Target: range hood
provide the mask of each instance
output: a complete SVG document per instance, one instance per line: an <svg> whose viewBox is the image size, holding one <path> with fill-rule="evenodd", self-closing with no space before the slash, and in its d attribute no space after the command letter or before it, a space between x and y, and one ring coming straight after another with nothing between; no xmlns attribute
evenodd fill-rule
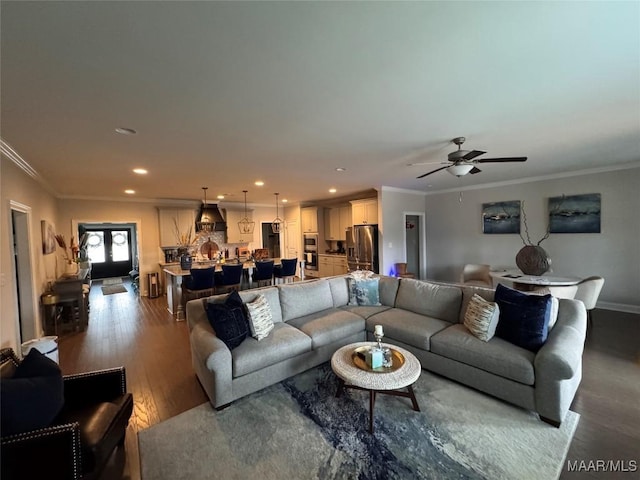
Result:
<svg viewBox="0 0 640 480"><path fill-rule="evenodd" d="M212 204L202 203L201 205L195 221L196 228L196 232L205 231L226 231L226 223L217 206L217 204Z"/></svg>

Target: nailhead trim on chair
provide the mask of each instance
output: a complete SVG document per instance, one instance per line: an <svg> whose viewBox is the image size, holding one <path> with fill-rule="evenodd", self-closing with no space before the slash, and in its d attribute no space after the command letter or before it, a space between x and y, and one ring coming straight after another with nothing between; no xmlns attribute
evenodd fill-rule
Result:
<svg viewBox="0 0 640 480"><path fill-rule="evenodd" d="M99 375L99 374L120 372L121 374L120 381L121 379L121 393L122 395L126 393L126 376L124 367L118 367L114 368L93 371L84 373L65 375L62 378L66 379L85 378Z"/></svg>

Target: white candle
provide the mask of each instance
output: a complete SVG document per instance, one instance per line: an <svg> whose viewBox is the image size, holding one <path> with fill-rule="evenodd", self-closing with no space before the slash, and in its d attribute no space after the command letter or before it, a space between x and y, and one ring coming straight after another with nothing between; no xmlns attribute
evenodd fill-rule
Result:
<svg viewBox="0 0 640 480"><path fill-rule="evenodd" d="M376 325L374 330L376 335L381 336L383 336L384 335L383 330L383 326L381 325Z"/></svg>

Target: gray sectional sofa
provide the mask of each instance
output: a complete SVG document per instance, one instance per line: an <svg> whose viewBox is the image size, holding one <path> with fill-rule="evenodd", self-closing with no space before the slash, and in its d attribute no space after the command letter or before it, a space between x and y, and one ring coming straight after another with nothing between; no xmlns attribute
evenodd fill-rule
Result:
<svg viewBox="0 0 640 480"><path fill-rule="evenodd" d="M374 325L383 324L386 342L403 347L416 355L424 368L539 414L544 421L559 426L569 408L581 379L582 352L586 333L586 310L580 301L560 299L557 320L542 348L536 354L496 337L485 343L472 335L462 323L468 302L475 292L487 300L493 300L494 290L481 287L439 284L418 280L380 276L379 287L380 306L349 305L348 275L241 291L242 301L251 302L260 292L266 296L273 317L274 328L267 338L259 341L249 337L232 351L217 337L207 318L206 308L207 302L223 302L226 294L187 302L187 310L193 367L213 407L220 408L237 399L327 361L338 348L351 343L373 339Z"/></svg>

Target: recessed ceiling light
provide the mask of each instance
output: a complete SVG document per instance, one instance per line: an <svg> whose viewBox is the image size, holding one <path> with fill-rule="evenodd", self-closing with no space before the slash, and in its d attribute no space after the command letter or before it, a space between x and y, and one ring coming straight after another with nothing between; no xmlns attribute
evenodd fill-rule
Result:
<svg viewBox="0 0 640 480"><path fill-rule="evenodd" d="M345 172L346 170L346 168L342 167L337 167L335 170L339 172Z"/></svg>
<svg viewBox="0 0 640 480"><path fill-rule="evenodd" d="M334 188L330 188L329 191L329 193L335 193L338 191Z"/></svg>
<svg viewBox="0 0 640 480"><path fill-rule="evenodd" d="M114 130L118 133L124 135L136 135L137 133L137 131L133 129L124 127L118 127Z"/></svg>
<svg viewBox="0 0 640 480"><path fill-rule="evenodd" d="M280 201L283 203L288 203L288 200L284 198Z"/></svg>
<svg viewBox="0 0 640 480"><path fill-rule="evenodd" d="M127 194L131 194L129 195L135 194L135 190L131 189L127 189L124 192Z"/></svg>
<svg viewBox="0 0 640 480"><path fill-rule="evenodd" d="M217 199L221 200L225 198L225 196L223 195L217 195Z"/></svg>
<svg viewBox="0 0 640 480"><path fill-rule="evenodd" d="M264 182L259 180L255 182L255 185L258 186L264 186Z"/></svg>
<svg viewBox="0 0 640 480"><path fill-rule="evenodd" d="M148 171L146 169L142 168L135 168L134 167L133 172L137 174L144 175L148 173Z"/></svg>

